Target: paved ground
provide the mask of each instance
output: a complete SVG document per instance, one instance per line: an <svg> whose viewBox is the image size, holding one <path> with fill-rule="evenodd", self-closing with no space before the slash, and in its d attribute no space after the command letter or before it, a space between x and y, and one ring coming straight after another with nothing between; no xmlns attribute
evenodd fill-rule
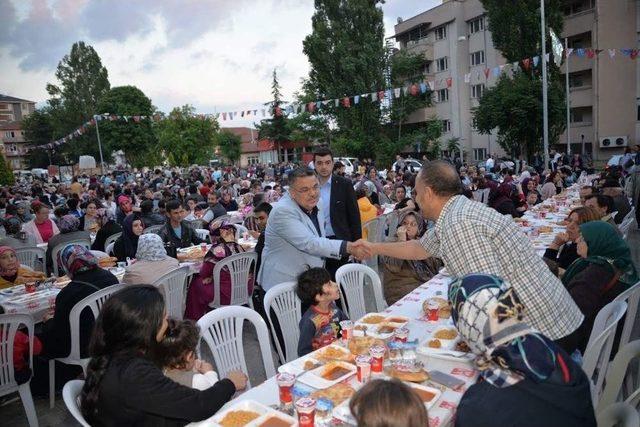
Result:
<svg viewBox="0 0 640 427"><path fill-rule="evenodd" d="M48 398L41 398L35 399L35 404L40 426L58 426L62 427L78 425L65 407L61 394L56 397L56 403L53 409L49 409ZM251 381L255 386L265 380L265 374L255 331L250 325L246 324L244 333L245 351ZM0 424L5 427L28 426L21 401L17 399L10 403L0 406ZM633 259L636 265L640 270L640 233L634 223L629 236L629 242ZM211 360L210 354L203 349L203 358ZM367 307L372 303L372 298L368 298ZM275 352L272 357L277 360Z"/></svg>

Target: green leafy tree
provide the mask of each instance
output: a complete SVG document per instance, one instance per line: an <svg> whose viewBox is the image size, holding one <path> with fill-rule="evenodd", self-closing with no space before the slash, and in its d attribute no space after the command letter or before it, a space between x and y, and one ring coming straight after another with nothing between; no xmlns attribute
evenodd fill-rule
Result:
<svg viewBox="0 0 640 427"><path fill-rule="evenodd" d="M205 164L211 158L214 148L215 135L219 128L218 122L212 118L204 116L195 116L195 108L189 105L173 108L165 120L161 120L153 127L158 139L159 146L164 152L171 166L188 166L192 164Z"/></svg>
<svg viewBox="0 0 640 427"><path fill-rule="evenodd" d="M150 118L142 119L138 116L153 116L153 106L151 101L139 88L132 86L121 86L112 88L100 99L97 108L98 113L106 113L124 116L132 116L133 118L126 121L121 119L115 121L103 120L99 122L101 141L104 149L108 152L122 150L129 164L134 167L140 167L159 163L160 156L157 147L157 139L153 131Z"/></svg>
<svg viewBox="0 0 640 427"><path fill-rule="evenodd" d="M288 122L288 118L282 106L283 103L282 98L280 85L277 76L276 69L273 70L272 91L273 100L267 104L271 113L271 118L263 120L256 125L259 139L267 139L273 141L278 151L281 143L289 141L291 136L291 129Z"/></svg>
<svg viewBox="0 0 640 427"><path fill-rule="evenodd" d="M25 138L28 144L33 147L48 144L54 140L55 130L50 107L45 106L44 108L38 109L24 118L22 122L22 127L25 133ZM54 149L42 149L38 148L30 151L27 156L27 162L30 168L46 168L50 163L50 159L52 164L59 164L63 159L59 151Z"/></svg>
<svg viewBox="0 0 640 427"><path fill-rule="evenodd" d="M303 51L307 55L310 65L307 94L317 99L338 99L356 94L364 94L378 91L386 87L384 76L385 60L383 13L379 6L383 0L314 0L315 11L312 20L312 33L303 40ZM380 104L368 98L349 108L327 104L320 108L337 127L336 138L332 143L337 151L360 156L371 156L372 146L376 146L382 140Z"/></svg>
<svg viewBox="0 0 640 427"><path fill-rule="evenodd" d="M4 155L0 154L0 185L13 185L16 181L11 168L4 156Z"/></svg>
<svg viewBox="0 0 640 427"><path fill-rule="evenodd" d="M525 154L530 158L535 151L542 149L543 126L541 73L544 60L540 59L538 67L531 66L530 70L516 71L512 79L502 75L495 86L486 90L480 100L479 106L472 111L474 127L481 133L488 134L497 128L498 142L504 150L512 155ZM481 0L488 17L488 26L491 31L494 45L510 63L541 55L540 13L538 0L521 0L510 2L498 0ZM551 60L548 64L548 72L549 142L554 143L567 125L562 112L565 108L565 99L560 80L559 70ZM563 23L562 0L545 0L545 16L547 25L557 34L561 33ZM547 33L547 44L549 46L549 37ZM550 45L546 51L551 52Z"/></svg>
<svg viewBox="0 0 640 427"><path fill-rule="evenodd" d="M228 131L224 130L217 134L216 139L217 144L220 148L222 155L228 159L232 164L239 160L241 155L241 139L239 136Z"/></svg>

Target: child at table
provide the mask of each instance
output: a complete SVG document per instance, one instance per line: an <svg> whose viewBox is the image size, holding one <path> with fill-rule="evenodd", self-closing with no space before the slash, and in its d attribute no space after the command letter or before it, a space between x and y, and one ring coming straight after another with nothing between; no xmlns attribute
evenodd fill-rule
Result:
<svg viewBox="0 0 640 427"><path fill-rule="evenodd" d="M32 372L29 368L29 336L27 333L17 330L14 339L13 355L14 369L14 376L19 385L28 381L31 377ZM42 350L42 345L40 340L34 336L33 347L33 355L35 356L40 354ZM5 314L4 308L0 305L0 315Z"/></svg>
<svg viewBox="0 0 640 427"><path fill-rule="evenodd" d="M310 306L303 315L299 323L300 335L298 346L298 355L302 356L330 344L337 339L340 329L339 322L348 319L342 311L336 306L335 301L340 298L338 285L331 280L330 274L325 268L316 267L307 270L299 275L297 281L296 293L301 300L303 306Z"/></svg>
<svg viewBox="0 0 640 427"><path fill-rule="evenodd" d="M163 340L159 343L158 354L165 376L180 384L199 390L207 389L219 381L218 375L213 369L212 365L204 361L197 359L195 355L200 336L198 326L191 320L179 320L169 319L167 332Z"/></svg>

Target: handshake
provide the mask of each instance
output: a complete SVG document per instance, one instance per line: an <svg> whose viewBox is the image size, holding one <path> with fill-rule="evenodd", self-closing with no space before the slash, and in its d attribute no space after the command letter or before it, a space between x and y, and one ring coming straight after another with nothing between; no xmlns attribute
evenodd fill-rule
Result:
<svg viewBox="0 0 640 427"><path fill-rule="evenodd" d="M361 239L355 242L347 242L347 252L352 255L359 260L363 260L371 258L376 255L374 244L363 239Z"/></svg>

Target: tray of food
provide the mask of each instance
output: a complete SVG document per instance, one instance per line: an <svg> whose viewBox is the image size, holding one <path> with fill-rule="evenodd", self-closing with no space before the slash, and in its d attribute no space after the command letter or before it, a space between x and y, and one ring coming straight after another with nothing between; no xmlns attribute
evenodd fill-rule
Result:
<svg viewBox="0 0 640 427"><path fill-rule="evenodd" d="M254 427L258 426L262 427L273 426L293 426L297 423L293 418L255 401L251 400L243 400L219 412L212 420L214 425L224 427L240 427L249 426ZM281 421L280 425L275 423ZM281 423L286 422L286 424Z"/></svg>
<svg viewBox="0 0 640 427"><path fill-rule="evenodd" d="M356 325L362 324L367 325L376 325L386 321L387 317L387 316L377 313L369 313L362 317L362 318L355 322Z"/></svg>
<svg viewBox="0 0 640 427"><path fill-rule="evenodd" d="M345 380L354 375L357 371L356 366L350 363L342 361L333 361L303 374L297 380L301 382L317 389L325 389Z"/></svg>
<svg viewBox="0 0 640 427"><path fill-rule="evenodd" d="M354 360L354 356L349 350L342 347L336 344L331 344L317 350L311 354L313 358L320 362L325 363L336 360L339 361L344 361L351 362Z"/></svg>
<svg viewBox="0 0 640 427"><path fill-rule="evenodd" d="M470 350L466 342L460 338L453 340L454 342L451 347L449 340L443 340L436 338L428 338L416 349L417 353L430 357L445 360L471 364L476 357ZM435 340L439 341L441 345L440 347L436 347ZM442 343L444 342L447 348L443 348Z"/></svg>
<svg viewBox="0 0 640 427"><path fill-rule="evenodd" d="M316 399L324 399L330 401L334 407L335 407L350 399L355 392L354 388L347 384L341 383L337 383L325 389L315 391L310 394L310 396Z"/></svg>
<svg viewBox="0 0 640 427"><path fill-rule="evenodd" d="M176 251L179 259L201 259L204 257L210 246L211 245L207 245L204 251L201 246L193 246L186 248L178 248Z"/></svg>
<svg viewBox="0 0 640 427"><path fill-rule="evenodd" d="M460 339L458 331L453 327L439 327L434 330L426 340L426 347L430 348L448 350L453 350L456 344Z"/></svg>
<svg viewBox="0 0 640 427"><path fill-rule="evenodd" d="M423 402L428 411L430 410L440 398L443 392L435 388L414 383L409 383L410 387L416 392Z"/></svg>
<svg viewBox="0 0 640 427"><path fill-rule="evenodd" d="M285 364L278 367L278 372L282 373L284 372L292 374L297 376L303 373L317 368L326 364L314 358L312 354L309 354Z"/></svg>
<svg viewBox="0 0 640 427"><path fill-rule="evenodd" d="M348 348L352 355L369 355L369 350L372 346L376 345L380 345L385 346L384 340L370 336L354 336L350 341L349 339Z"/></svg>

